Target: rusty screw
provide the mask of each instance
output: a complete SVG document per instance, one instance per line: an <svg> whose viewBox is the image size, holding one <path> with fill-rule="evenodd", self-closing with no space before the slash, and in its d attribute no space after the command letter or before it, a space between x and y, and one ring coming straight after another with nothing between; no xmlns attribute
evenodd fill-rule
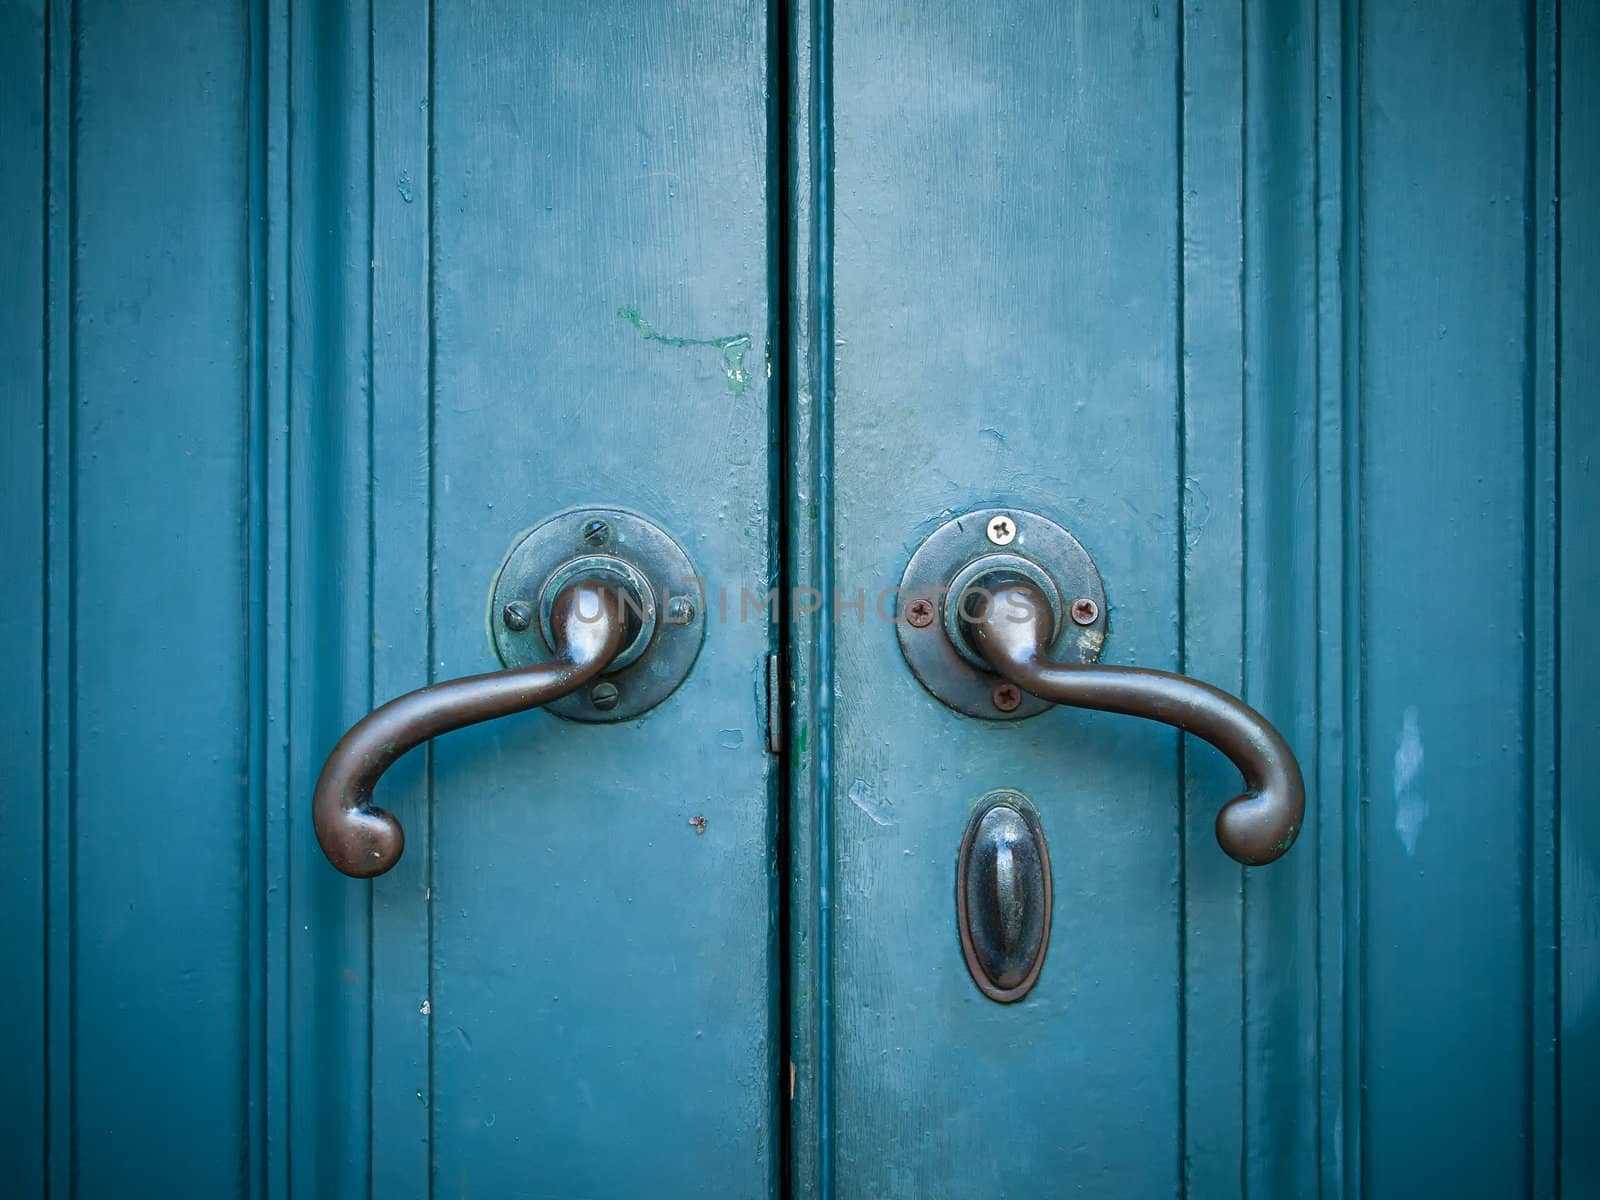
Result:
<svg viewBox="0 0 1600 1200"><path fill-rule="evenodd" d="M1092 598L1082 597L1074 600L1070 607L1071 619L1080 626L1092 625L1098 618L1100 611L1098 605Z"/></svg>
<svg viewBox="0 0 1600 1200"><path fill-rule="evenodd" d="M686 625L695 620L696 612L693 600L686 596L675 596L670 599L667 608L666 619L669 624Z"/></svg>
<svg viewBox="0 0 1600 1200"><path fill-rule="evenodd" d="M619 691L615 684L608 682L600 682L593 687L590 693L590 701L597 710L608 711L616 707L619 700Z"/></svg>
<svg viewBox="0 0 1600 1200"><path fill-rule="evenodd" d="M934 605L929 599L919 597L910 601L905 610L906 619L909 624L916 628L925 628L933 623L935 615Z"/></svg>
<svg viewBox="0 0 1600 1200"><path fill-rule="evenodd" d="M1021 705L1022 695L1020 690L1015 684L1008 682L1002 682L994 687L991 693L991 699L996 709L1002 712L1013 712Z"/></svg>
<svg viewBox="0 0 1600 1200"><path fill-rule="evenodd" d="M1016 537L1017 529L1015 522L1008 515L1002 514L991 518L987 526L987 534L990 542L997 546L1003 546L1011 544Z"/></svg>
<svg viewBox="0 0 1600 1200"><path fill-rule="evenodd" d="M531 605L519 600L506 604L502 612L502 619L506 628L513 632L522 632L528 629L531 623L532 613Z"/></svg>
<svg viewBox="0 0 1600 1200"><path fill-rule="evenodd" d="M585 543L593 548L605 545L610 540L611 529L608 523L601 519L594 519L587 522L583 528L582 538Z"/></svg>

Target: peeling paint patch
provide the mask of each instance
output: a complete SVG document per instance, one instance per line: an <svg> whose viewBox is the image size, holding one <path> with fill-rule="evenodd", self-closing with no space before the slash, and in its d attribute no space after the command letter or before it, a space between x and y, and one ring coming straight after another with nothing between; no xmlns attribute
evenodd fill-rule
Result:
<svg viewBox="0 0 1600 1200"><path fill-rule="evenodd" d="M895 822L893 814L894 808L892 801L878 796L874 788L864 780L855 780L847 792L850 801L871 820L879 826L886 827L893 826Z"/></svg>
<svg viewBox="0 0 1600 1200"><path fill-rule="evenodd" d="M675 348L696 347L714 347L722 351L722 367L731 391L735 394L744 393L750 379L745 366L745 359L753 344L749 333L706 339L699 339L664 335L645 319L637 307L625 305L618 308L616 315L634 327L644 340Z"/></svg>
<svg viewBox="0 0 1600 1200"><path fill-rule="evenodd" d="M1424 752L1421 738L1418 709L1413 705L1406 708L1394 758L1395 828L1408 856L1414 855L1419 833L1428 812L1428 805L1422 790L1422 775Z"/></svg>
<svg viewBox="0 0 1600 1200"><path fill-rule="evenodd" d="M1183 496L1183 523L1185 544L1188 549L1193 549L1199 544L1203 531L1211 516L1212 506L1210 498L1195 478L1191 476L1185 478Z"/></svg>

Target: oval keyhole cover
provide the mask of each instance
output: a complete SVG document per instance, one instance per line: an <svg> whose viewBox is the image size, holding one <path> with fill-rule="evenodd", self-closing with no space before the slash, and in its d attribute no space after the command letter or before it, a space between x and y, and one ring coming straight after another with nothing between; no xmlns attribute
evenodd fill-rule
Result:
<svg viewBox="0 0 1600 1200"><path fill-rule="evenodd" d="M1003 788L986 794L975 807L962 840L958 862L956 895L959 935L967 967L978 988L991 999L1006 1004L1023 998L1038 980L1048 944L1053 894L1048 850L1036 810L1024 794Z"/></svg>

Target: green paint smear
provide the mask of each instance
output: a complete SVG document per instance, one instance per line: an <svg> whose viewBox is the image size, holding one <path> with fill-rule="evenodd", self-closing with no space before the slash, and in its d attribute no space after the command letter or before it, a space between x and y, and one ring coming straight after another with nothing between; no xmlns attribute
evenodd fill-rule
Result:
<svg viewBox="0 0 1600 1200"><path fill-rule="evenodd" d="M657 342L665 346L676 348L695 347L715 347L722 351L723 370L733 394L743 394L750 380L745 367L745 358L752 345L752 339L749 333L709 339L697 339L663 335L644 318L637 307L624 305L617 309L617 316L632 325L644 340Z"/></svg>

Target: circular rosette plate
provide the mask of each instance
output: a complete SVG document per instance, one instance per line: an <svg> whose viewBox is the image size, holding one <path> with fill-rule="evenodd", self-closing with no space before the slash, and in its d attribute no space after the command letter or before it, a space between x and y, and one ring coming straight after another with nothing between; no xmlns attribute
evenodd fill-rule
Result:
<svg viewBox="0 0 1600 1200"><path fill-rule="evenodd" d="M1089 664L1099 660L1106 632L1107 610L1101 577L1090 555L1071 533L1049 518L1017 508L986 508L955 517L932 532L912 555L899 585L897 629L902 652L916 677L938 700L966 715L991 720L1019 720L1043 712L1052 705L1024 692L1019 697L1001 677L990 670L967 639L959 608L962 596L988 579L1025 578L1040 586L1050 605L1054 631L1049 654L1055 662ZM907 619L908 606L920 598L934 605L935 619L922 624ZM1015 531L1002 546L992 540L989 529L995 518L1006 518ZM1094 619L1082 624L1073 618L1074 601L1090 600Z"/></svg>
<svg viewBox="0 0 1600 1200"><path fill-rule="evenodd" d="M594 684L545 705L545 709L565 718L588 722L614 722L635 718L667 698L689 674L704 639L705 607L698 575L686 552L672 536L642 515L625 509L585 507L559 513L519 535L492 583L488 619L492 639L501 662L509 668L551 661L550 607L562 587L580 577L598 578L614 589L627 624L623 647L609 669Z"/></svg>

